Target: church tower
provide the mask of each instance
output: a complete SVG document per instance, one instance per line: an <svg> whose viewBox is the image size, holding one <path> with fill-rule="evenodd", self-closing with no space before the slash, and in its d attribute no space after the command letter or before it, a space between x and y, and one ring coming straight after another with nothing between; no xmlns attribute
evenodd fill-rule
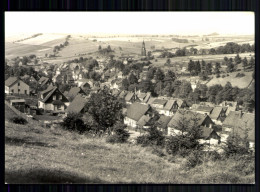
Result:
<svg viewBox="0 0 260 192"><path fill-rule="evenodd" d="M144 40L143 40L141 54L142 56L146 56L146 52Z"/></svg>

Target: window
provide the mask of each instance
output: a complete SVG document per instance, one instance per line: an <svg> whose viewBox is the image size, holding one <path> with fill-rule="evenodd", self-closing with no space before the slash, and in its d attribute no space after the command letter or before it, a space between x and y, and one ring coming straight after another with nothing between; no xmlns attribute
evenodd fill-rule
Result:
<svg viewBox="0 0 260 192"><path fill-rule="evenodd" d="M27 90L24 90L24 94L28 95L27 94Z"/></svg>
<svg viewBox="0 0 260 192"><path fill-rule="evenodd" d="M53 100L56 100L56 95L53 95Z"/></svg>
<svg viewBox="0 0 260 192"><path fill-rule="evenodd" d="M20 92L20 89L18 89L18 92Z"/></svg>
<svg viewBox="0 0 260 192"><path fill-rule="evenodd" d="M20 86L20 82L18 82L18 86Z"/></svg>
<svg viewBox="0 0 260 192"><path fill-rule="evenodd" d="M57 105L57 109L60 110L61 110L61 105Z"/></svg>
<svg viewBox="0 0 260 192"><path fill-rule="evenodd" d="M59 95L59 100L62 100L62 95Z"/></svg>

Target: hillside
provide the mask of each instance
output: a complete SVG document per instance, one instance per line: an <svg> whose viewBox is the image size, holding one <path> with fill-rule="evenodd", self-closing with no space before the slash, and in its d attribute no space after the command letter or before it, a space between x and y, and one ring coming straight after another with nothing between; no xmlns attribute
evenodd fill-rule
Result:
<svg viewBox="0 0 260 192"><path fill-rule="evenodd" d="M5 178L7 183L107 183L173 183L171 184L183 183L254 183L254 173L246 176L236 171L237 162L230 160L227 166L227 161L208 162L188 171L185 167L185 159L178 157L172 157L168 156L160 157L150 148L145 148L132 144L109 144L105 142L104 138L90 138L85 135L81 135L63 130L59 128L53 129L48 129L30 124L26 125L17 125L9 122L6 116L5 125Z"/></svg>
<svg viewBox="0 0 260 192"><path fill-rule="evenodd" d="M222 77L218 78L215 77L207 83L207 86L211 86L215 84L219 84L223 86L225 86L226 83L229 82L231 83L233 87L236 86L240 88L244 88L248 87L252 79L252 72L240 72L240 73L244 73L246 75L243 77L236 77L237 73L239 73L239 72L228 73L230 75L223 78Z"/></svg>

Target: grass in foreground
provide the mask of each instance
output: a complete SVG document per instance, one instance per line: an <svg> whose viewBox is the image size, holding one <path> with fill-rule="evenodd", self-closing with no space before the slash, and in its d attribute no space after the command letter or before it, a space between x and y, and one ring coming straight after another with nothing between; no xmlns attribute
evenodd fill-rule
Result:
<svg viewBox="0 0 260 192"><path fill-rule="evenodd" d="M112 144L106 143L104 138L89 138L85 135L80 135L76 133L72 133L58 128L54 130L45 128L30 124L26 125L19 125L11 123L6 120L5 129L5 182L10 183L171 183L175 184L182 183L254 183L255 178L253 173L243 175L234 168L238 163L234 161L225 161L207 162L190 170L185 169L186 159L178 157L171 157L171 161L168 160L170 156L159 157L154 153L152 148L145 148L132 144Z"/></svg>

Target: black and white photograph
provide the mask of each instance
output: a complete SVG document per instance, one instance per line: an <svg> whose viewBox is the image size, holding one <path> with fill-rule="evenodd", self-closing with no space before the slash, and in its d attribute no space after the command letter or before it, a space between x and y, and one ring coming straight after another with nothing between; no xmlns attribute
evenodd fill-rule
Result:
<svg viewBox="0 0 260 192"><path fill-rule="evenodd" d="M5 56L4 78L5 82L4 106L5 134L5 184L255 184L255 12L244 11L206 12L201 11L183 12L96 12L12 12L4 12Z"/></svg>

